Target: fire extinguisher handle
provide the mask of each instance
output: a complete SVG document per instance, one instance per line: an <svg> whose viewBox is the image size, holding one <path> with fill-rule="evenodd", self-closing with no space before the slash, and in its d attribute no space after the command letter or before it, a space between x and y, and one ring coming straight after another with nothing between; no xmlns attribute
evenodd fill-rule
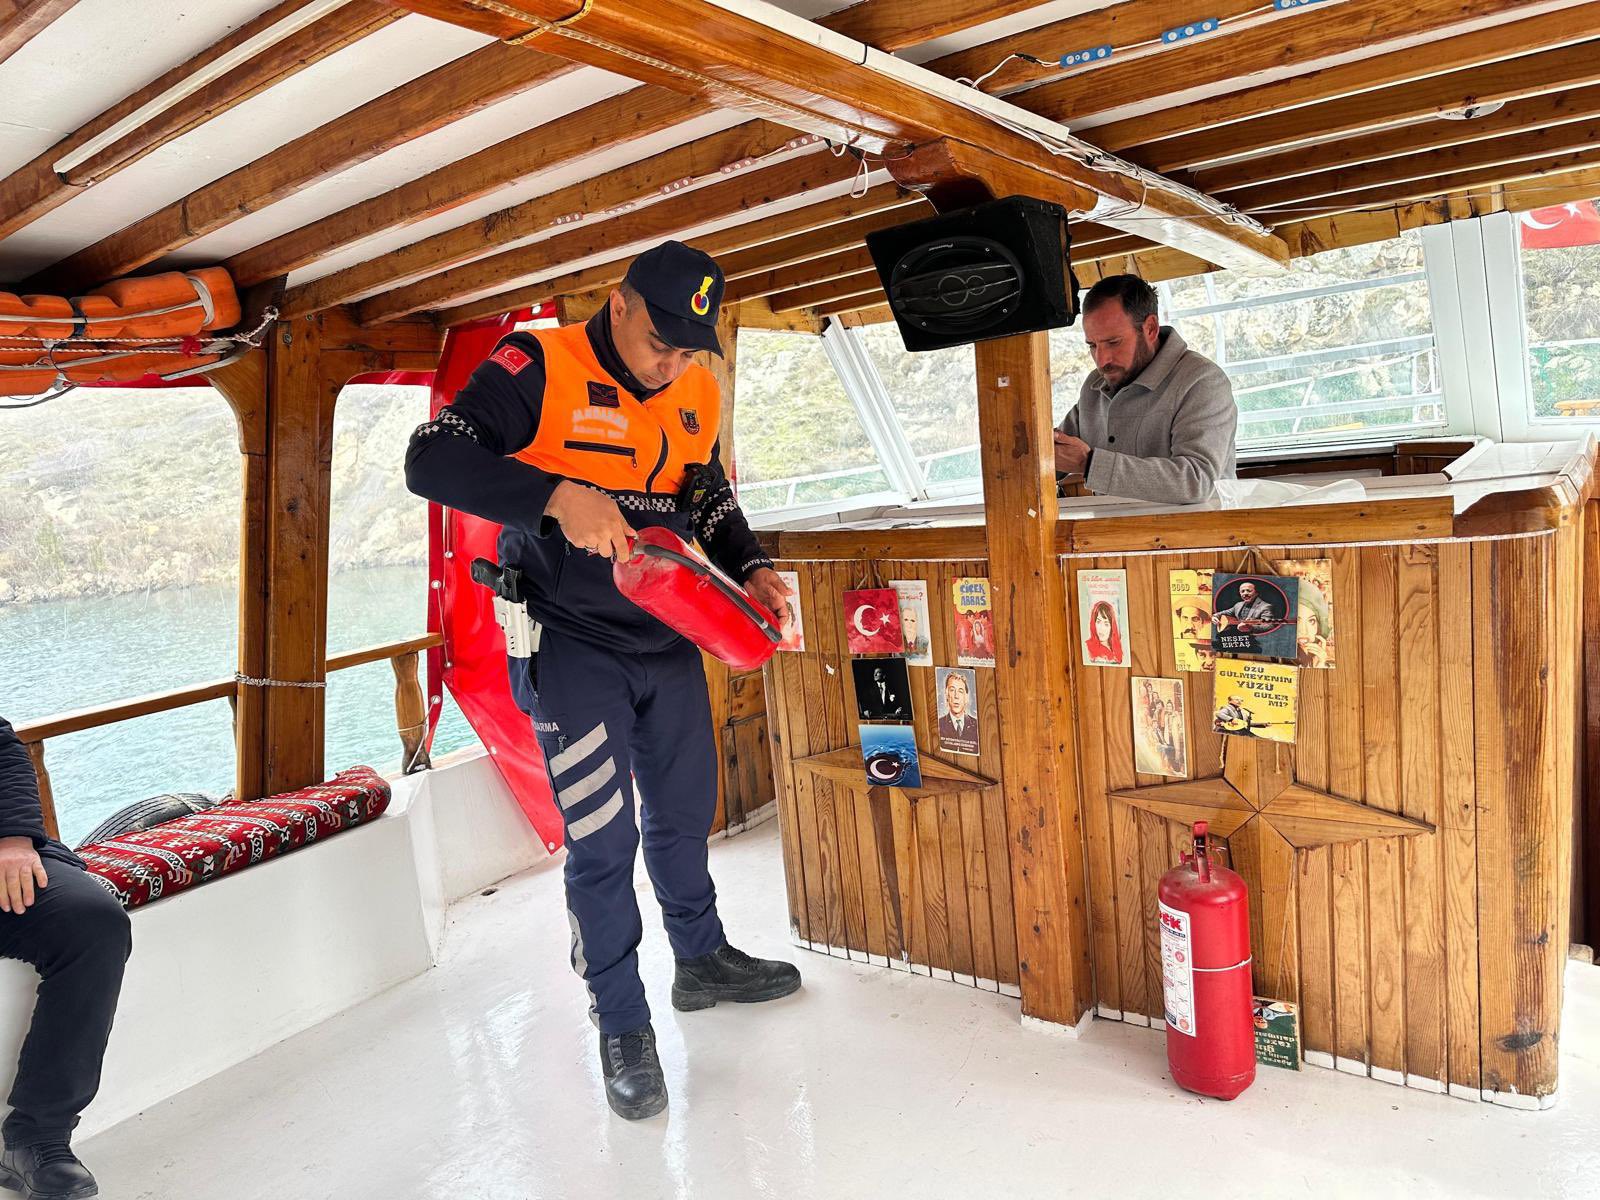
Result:
<svg viewBox="0 0 1600 1200"><path fill-rule="evenodd" d="M781 640L782 634L752 603L743 590L730 583L708 565L693 557L653 543L636 542L634 552L649 557L656 557L677 563L705 578L736 605L748 618L758 626L769 642L776 643Z"/></svg>

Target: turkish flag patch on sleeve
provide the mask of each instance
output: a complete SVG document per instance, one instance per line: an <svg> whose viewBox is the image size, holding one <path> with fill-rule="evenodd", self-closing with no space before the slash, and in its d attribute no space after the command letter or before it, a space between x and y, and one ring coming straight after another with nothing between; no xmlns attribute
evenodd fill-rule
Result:
<svg viewBox="0 0 1600 1200"><path fill-rule="evenodd" d="M497 363L503 367L508 373L514 376L518 374L531 363L531 358L527 353L510 343L503 343L490 357L490 361Z"/></svg>

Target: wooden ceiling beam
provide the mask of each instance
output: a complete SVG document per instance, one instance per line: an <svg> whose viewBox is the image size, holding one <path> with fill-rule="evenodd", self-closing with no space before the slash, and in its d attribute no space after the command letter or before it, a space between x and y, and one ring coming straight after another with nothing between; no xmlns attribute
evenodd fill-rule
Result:
<svg viewBox="0 0 1600 1200"><path fill-rule="evenodd" d="M891 53L956 33L984 23L1026 11L1036 6L1041 0L866 0L816 19L817 23L831 30Z"/></svg>
<svg viewBox="0 0 1600 1200"><path fill-rule="evenodd" d="M284 315L304 314L449 271L472 261L496 258L497 247L543 234L582 215L585 230L605 223L607 210L651 199L687 179L702 180L717 176L728 164L769 155L793 141L793 131L765 122L751 122L682 145L453 228L289 290ZM556 235L549 242L567 245L577 240Z"/></svg>
<svg viewBox="0 0 1600 1200"><path fill-rule="evenodd" d="M921 197L902 191L891 184L882 184L859 196L842 196L690 239L691 244L725 263L738 253L784 243L797 231L826 228L856 220L866 214L893 211L907 212L907 219L927 209ZM560 295L585 292L621 282L632 256L555 277L433 314L438 321L456 324L525 307Z"/></svg>
<svg viewBox="0 0 1600 1200"><path fill-rule="evenodd" d="M725 296L735 301L768 296L873 270L873 259L865 247L861 245L826 257L814 259L786 267L745 277L728 285Z"/></svg>
<svg viewBox="0 0 1600 1200"><path fill-rule="evenodd" d="M699 100L656 88L642 87L605 100L578 112L532 129L234 256L225 263L241 285L251 285L301 268L366 239L434 217L537 174L572 164L608 148L655 134L704 113Z"/></svg>
<svg viewBox="0 0 1600 1200"><path fill-rule="evenodd" d="M758 329L766 331L800 332L818 335L823 331L823 320L814 314L795 312L783 314L774 314L764 300L751 300L738 305L738 327L741 332L748 329Z"/></svg>
<svg viewBox="0 0 1600 1200"><path fill-rule="evenodd" d="M1325 60L1397 41L1444 38L1451 28L1469 20L1501 17L1548 2L1544 0L1413 0L1401 5L1389 0L1348 0L1336 5L1299 11L1278 22L1237 33L1198 38L1150 58L1118 63L1116 59L1056 83L1041 85L1018 99L1031 110L1070 124L1087 116L1150 102L1175 91L1229 84L1237 91L1254 73L1289 68L1307 72ZM1425 58L1419 48L1411 52Z"/></svg>
<svg viewBox="0 0 1600 1200"><path fill-rule="evenodd" d="M1329 101L1568 45L1594 37L1600 26L1600 2L1590 2L1431 42L1423 53L1413 49L1384 52L1345 64L1099 126L1094 130L1094 140L1157 170L1194 166L1228 153L1227 147L1265 146L1269 143L1238 128L1234 134L1218 128L1300 108L1299 122L1322 115ZM1453 105L1446 98L1435 102L1446 108L1473 102L1470 91ZM1179 140L1206 130L1205 138Z"/></svg>
<svg viewBox="0 0 1600 1200"><path fill-rule="evenodd" d="M0 63L4 63L15 52L76 5L80 0L0 0Z"/></svg>
<svg viewBox="0 0 1600 1200"><path fill-rule="evenodd" d="M306 6L311 0L286 0L106 111L0 181L0 239L11 234L183 134L347 46L404 17L404 10L376 0L354 0L262 51L161 112L148 118L84 161L60 173L55 166L64 156L82 149L203 68Z"/></svg>
<svg viewBox="0 0 1600 1200"><path fill-rule="evenodd" d="M504 100L536 88L580 68L572 61L494 42L403 85L318 128L85 249L40 274L41 286L67 295L134 270L305 187Z"/></svg>
<svg viewBox="0 0 1600 1200"><path fill-rule="evenodd" d="M874 293L882 296L883 290L878 273L870 267L866 270L855 272L841 277L765 297L772 310L777 313L822 306L841 300Z"/></svg>
<svg viewBox="0 0 1600 1200"><path fill-rule="evenodd" d="M539 44L550 52L567 53L556 43L601 44L609 50L669 62L683 73L677 87L703 95L709 103L765 115L788 126L851 143L867 153L900 154L907 146L938 137L982 150L995 160L1031 166L1034 179L1050 185L1030 192L1052 200L1089 191L1123 203L1131 189L1147 208L1165 218L1160 236L1236 266L1281 263L1285 251L1270 236L1244 225L1193 219L1196 198L1170 182L1155 177L1134 185L1125 177L1049 151L1027 135L968 105L907 84L862 63L703 0L592 0L574 20L569 0L519 0L518 9L536 21L492 13L466 0L398 0L410 8L506 38L553 29ZM1490 0L1455 0L1472 6ZM1442 0L1415 0L1420 5L1436 4ZM567 22L558 27L534 22Z"/></svg>
<svg viewBox="0 0 1600 1200"><path fill-rule="evenodd" d="M854 163L814 152L797 159L750 171L694 191L680 193L619 216L582 225L575 229L459 266L363 301L356 309L363 323L374 323L489 295L525 278L619 247L682 236L701 225L757 209L765 205L849 180L854 175Z"/></svg>
<svg viewBox="0 0 1600 1200"><path fill-rule="evenodd" d="M1241 160L1198 172L1195 180L1205 191L1214 192L1267 184L1335 169L1348 164L1363 164L1538 129L1600 120L1600 83L1586 87L1516 100L1500 111L1470 120L1425 119L1378 133L1332 141Z"/></svg>
<svg viewBox="0 0 1600 1200"><path fill-rule="evenodd" d="M909 210L902 205L849 221L810 229L800 234L731 254L720 262L730 286L744 279L819 259L862 244L867 234L933 215L925 204Z"/></svg>
<svg viewBox="0 0 1600 1200"><path fill-rule="evenodd" d="M888 303L886 295L880 289L818 302L813 308L794 311L812 313L819 317L838 316L845 313L866 311L886 307Z"/></svg>

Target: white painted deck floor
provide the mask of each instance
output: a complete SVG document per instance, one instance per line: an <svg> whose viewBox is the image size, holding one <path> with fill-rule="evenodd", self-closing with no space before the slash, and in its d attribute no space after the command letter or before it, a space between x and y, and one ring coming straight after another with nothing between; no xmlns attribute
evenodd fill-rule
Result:
<svg viewBox="0 0 1600 1200"><path fill-rule="evenodd" d="M774 822L711 848L725 922L735 943L753 952L798 958L806 987L782 1002L677 1015L668 1006L670 958L647 885L640 879L647 931L642 957L673 1101L666 1116L634 1125L612 1117L604 1102L582 988L566 969L567 937L557 863L529 872L455 908L442 965L80 1145L108 1200L588 1200L898 1197L1387 1196L1600 1197L1600 967L1571 967L1561 1103L1547 1113L1512 1112L1309 1068L1298 1073L1263 1068L1255 1087L1230 1105L1179 1092L1167 1079L1160 1033L1100 1020L1077 1042L1021 1029L1015 999L790 948L777 831Z"/></svg>

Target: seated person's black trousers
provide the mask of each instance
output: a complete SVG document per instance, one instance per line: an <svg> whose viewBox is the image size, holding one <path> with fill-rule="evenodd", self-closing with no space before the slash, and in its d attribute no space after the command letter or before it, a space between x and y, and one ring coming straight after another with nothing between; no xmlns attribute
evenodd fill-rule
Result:
<svg viewBox="0 0 1600 1200"><path fill-rule="evenodd" d="M36 902L21 914L0 912L0 956L28 962L39 971L40 981L31 1027L22 1048L15 1083L9 1098L12 1111L0 1128L7 1148L69 1140L81 1113L95 1095L131 943L130 920L114 896L81 869L48 856L43 859L49 885L35 891Z"/></svg>

